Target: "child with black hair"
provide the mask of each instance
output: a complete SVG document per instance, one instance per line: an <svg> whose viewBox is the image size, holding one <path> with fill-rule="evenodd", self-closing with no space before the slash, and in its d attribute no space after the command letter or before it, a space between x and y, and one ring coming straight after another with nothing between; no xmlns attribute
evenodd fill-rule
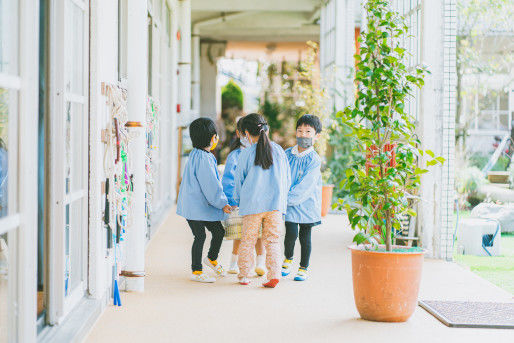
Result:
<svg viewBox="0 0 514 343"><path fill-rule="evenodd" d="M235 172L237 165L238 158L242 150L249 147L250 143L246 137L242 133L242 118L239 118L237 122L236 131L236 138L230 147L231 150L227 158L222 179L223 190L228 199L229 205L233 206L237 205L233 197L235 185ZM242 219L237 209L231 213L229 218L224 224L227 232L236 231L233 242L232 256L228 273L233 274L239 274L239 269L237 264L239 248L241 240ZM264 260L264 246L261 238L258 238L255 247L257 258L255 273L259 276L263 276L265 273Z"/></svg>
<svg viewBox="0 0 514 343"><path fill-rule="evenodd" d="M207 258L203 262L212 269L220 276L224 276L225 272L217 260L225 231L220 221L226 218L225 213L231 213L231 208L224 193L217 167L216 159L211 152L216 146L219 140L214 122L207 118L200 118L193 121L189 126L190 135L194 149L190 153L184 170L177 203L177 214L186 218L194 236L194 240L192 248L192 280L200 282L213 282L217 279L202 272L202 256L203 247L206 236L205 229L209 230L212 235L210 247Z"/></svg>
<svg viewBox="0 0 514 343"><path fill-rule="evenodd" d="M284 243L285 257L282 267L282 276L289 276L294 252L295 243L298 236L301 244L301 256L300 267L294 279L296 281L305 281L308 277L307 267L308 269L311 250L311 232L313 227L321 223L321 188L322 184L320 168L321 164L321 159L312 146L318 138L322 130L322 124L317 116L306 114L297 121L296 128L297 145L285 151L290 165L292 181L287 200L288 206L285 220L286 232Z"/></svg>
<svg viewBox="0 0 514 343"><path fill-rule="evenodd" d="M267 135L269 126L260 114L252 113L243 118L242 131L244 135L252 145L241 152L238 161L235 174L235 186L234 197L235 203L239 205L239 212L243 217L242 237L238 259L240 284L249 285L248 273L254 265L253 248L257 240L260 228L262 227L262 235L266 251L267 282L262 285L273 289L278 283L280 276L280 238L283 228L283 216L286 212L287 202L287 196L290 184L290 173L288 161L283 149L277 144L270 141Z"/></svg>

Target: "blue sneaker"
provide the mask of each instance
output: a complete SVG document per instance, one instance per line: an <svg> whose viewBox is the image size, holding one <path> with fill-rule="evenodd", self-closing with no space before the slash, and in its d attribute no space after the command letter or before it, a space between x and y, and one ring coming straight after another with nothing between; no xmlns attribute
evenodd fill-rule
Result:
<svg viewBox="0 0 514 343"><path fill-rule="evenodd" d="M304 281L308 278L308 274L307 270L303 268L299 268L297 274L294 279L296 281Z"/></svg>
<svg viewBox="0 0 514 343"><path fill-rule="evenodd" d="M284 277L290 274L292 261L293 260L285 259L282 266L282 276Z"/></svg>

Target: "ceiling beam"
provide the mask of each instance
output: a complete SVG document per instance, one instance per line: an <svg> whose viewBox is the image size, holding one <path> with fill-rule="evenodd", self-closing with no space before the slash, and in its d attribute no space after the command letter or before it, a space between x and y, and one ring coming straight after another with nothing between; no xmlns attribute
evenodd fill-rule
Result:
<svg viewBox="0 0 514 343"><path fill-rule="evenodd" d="M308 12L312 11L321 4L321 0L242 0L191 0L192 7L192 11L206 11L229 12L252 11L269 11Z"/></svg>

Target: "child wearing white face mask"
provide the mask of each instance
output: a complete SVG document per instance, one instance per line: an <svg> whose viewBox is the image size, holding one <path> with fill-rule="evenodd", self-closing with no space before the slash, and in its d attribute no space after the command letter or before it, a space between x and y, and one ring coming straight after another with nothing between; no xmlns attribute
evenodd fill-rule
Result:
<svg viewBox="0 0 514 343"><path fill-rule="evenodd" d="M294 279L296 281L305 281L308 277L308 269L311 250L311 231L313 227L321 223L321 188L322 184L320 168L321 159L312 146L322 132L322 125L318 117L307 114L299 119L296 126L297 145L285 151L291 170L291 187L288 194L286 216L285 220L286 232L284 243L285 259L282 266L282 276L290 275L295 243L299 235L301 250L301 256L300 267Z"/></svg>
<svg viewBox="0 0 514 343"><path fill-rule="evenodd" d="M242 132L241 126L243 117L241 117L237 123L236 134L237 138L231 146L231 151L227 157L226 163L222 180L223 190L231 207L237 205L233 198L235 184L234 183L234 176L237 165L238 158L243 148L248 148L251 144ZM235 274L239 274L238 261L238 253L241 240L242 217L238 215L238 210L234 210L231 214L229 218L225 223L227 233L231 231L227 226L232 226L236 231L236 237L233 241L233 247L230 265L228 273ZM257 254L255 271L257 275L262 276L266 273L265 266L264 246L261 238L259 238L256 243L255 248Z"/></svg>

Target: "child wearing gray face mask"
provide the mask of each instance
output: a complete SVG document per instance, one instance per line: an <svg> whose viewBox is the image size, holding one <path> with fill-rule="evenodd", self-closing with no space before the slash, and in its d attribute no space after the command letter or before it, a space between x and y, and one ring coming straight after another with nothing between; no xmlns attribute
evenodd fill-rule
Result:
<svg viewBox="0 0 514 343"><path fill-rule="evenodd" d="M312 146L319 137L322 130L322 125L318 117L306 114L299 119L296 126L297 145L286 150L291 172L291 186L288 196L288 206L285 220L286 232L284 243L285 258L282 267L282 276L290 275L295 243L299 235L301 247L301 257L300 266L294 280L299 281L305 281L308 277L308 269L311 251L311 232L313 227L321 223L321 188L322 184L320 167L321 159Z"/></svg>

